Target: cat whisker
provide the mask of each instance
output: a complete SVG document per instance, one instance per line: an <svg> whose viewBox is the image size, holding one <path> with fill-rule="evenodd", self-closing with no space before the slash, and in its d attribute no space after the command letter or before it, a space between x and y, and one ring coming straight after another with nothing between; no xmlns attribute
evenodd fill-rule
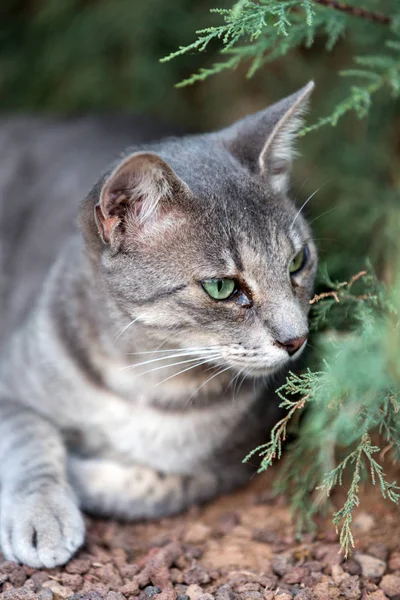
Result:
<svg viewBox="0 0 400 600"><path fill-rule="evenodd" d="M126 325L116 337L113 343L113 345L115 345L119 338L135 323L141 318L147 314L148 314L149 311L145 312L147 313L142 313L142 314L134 318L131 322Z"/></svg>
<svg viewBox="0 0 400 600"><path fill-rule="evenodd" d="M311 194L302 205L296 214L294 218L290 227L290 229L293 229L295 223L302 211L308 203L320 190L323 186L321 186Z"/></svg>
<svg viewBox="0 0 400 600"><path fill-rule="evenodd" d="M208 358L201 361L182 370L177 373L173 374L161 381L161 382L157 383L155 387L157 387L163 383L177 376L194 368L196 368L204 364L206 364L210 362L210 358ZM219 359L220 356L215 357Z"/></svg>
<svg viewBox="0 0 400 600"><path fill-rule="evenodd" d="M125 353L128 355L136 355L162 353L183 351L193 351L208 350L217 348L220 346L215 345L213 346L206 346L192 347L184 348L184 347L161 350L157 349L152 351L135 352Z"/></svg>
<svg viewBox="0 0 400 600"><path fill-rule="evenodd" d="M202 388L214 378L219 375L220 375L225 372L231 368L230 366L226 366L228 367L223 367L218 370L217 371L217 372L212 374L208 379L201 384L191 396L188 401L187 401L185 406L187 407L195 397Z"/></svg>
<svg viewBox="0 0 400 600"><path fill-rule="evenodd" d="M242 378L242 380L240 383L240 377L242 374L244 370L244 368L242 368L239 372L236 378L236 384L234 385L233 392L233 396L232 401L233 405L235 405L236 397L237 399L240 389L240 388L244 381L246 377L246 373Z"/></svg>
<svg viewBox="0 0 400 600"><path fill-rule="evenodd" d="M174 358L182 358L186 356L192 356L200 353L197 351L191 351L189 352L182 352L174 354L169 354L165 356L160 357L141 362L126 366L120 368L120 370L128 370L133 369L138 367L156 362L167 360ZM206 350L210 354L216 354L216 351ZM205 352L203 349L203 353Z"/></svg>
<svg viewBox="0 0 400 600"><path fill-rule="evenodd" d="M326 211L316 217L311 221L309 223L310 226L317 220L322 217L336 209L340 208L339 204Z"/></svg>
<svg viewBox="0 0 400 600"><path fill-rule="evenodd" d="M171 368L180 365L189 363L198 362L199 360L203 360L206 362L208 362L217 358L220 358L221 354L216 354L212 355L207 357L208 358L202 357L198 357L190 359L184 361L180 361L175 363L164 365L159 366L153 369L151 369L139 374L139 376L140 376L166 368ZM174 375L170 376L173 377Z"/></svg>
<svg viewBox="0 0 400 600"><path fill-rule="evenodd" d="M228 390L234 383L237 379L241 373L243 369L242 369L234 375L230 381L225 391L229 391Z"/></svg>

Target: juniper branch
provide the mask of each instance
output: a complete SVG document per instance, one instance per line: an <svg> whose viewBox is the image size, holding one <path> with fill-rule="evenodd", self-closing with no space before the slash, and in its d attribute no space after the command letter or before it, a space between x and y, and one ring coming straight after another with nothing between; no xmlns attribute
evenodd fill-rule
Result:
<svg viewBox="0 0 400 600"><path fill-rule="evenodd" d="M314 2L332 9L347 13L352 16L359 17L370 20L377 23L386 24L391 24L392 20L389 16L360 7L348 5L336 0L313 0Z"/></svg>

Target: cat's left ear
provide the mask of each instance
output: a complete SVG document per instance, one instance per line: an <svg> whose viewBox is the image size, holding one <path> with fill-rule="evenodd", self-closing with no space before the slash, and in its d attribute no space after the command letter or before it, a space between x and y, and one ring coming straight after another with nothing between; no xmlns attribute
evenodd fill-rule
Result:
<svg viewBox="0 0 400 600"><path fill-rule="evenodd" d="M98 201L94 209L95 222L102 241L115 249L119 248L131 234L136 238L149 239L158 235L175 224L181 218L182 212L180 208L189 191L185 183L179 178L168 164L159 156L150 152L136 152L125 159L118 166L102 183Z"/></svg>
<svg viewBox="0 0 400 600"><path fill-rule="evenodd" d="M285 193L289 185L289 178L292 161L295 155L294 142L296 134L304 123L302 118L308 107L309 98L315 83L311 81L304 87L297 92L262 111L246 117L219 133L224 144L250 171L267 178L272 190L278 193Z"/></svg>

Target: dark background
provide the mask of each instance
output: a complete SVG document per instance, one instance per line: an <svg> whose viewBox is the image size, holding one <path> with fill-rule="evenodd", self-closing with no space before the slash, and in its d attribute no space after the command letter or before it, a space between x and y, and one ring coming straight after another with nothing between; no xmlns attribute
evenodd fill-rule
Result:
<svg viewBox="0 0 400 600"><path fill-rule="evenodd" d="M245 67L215 75L202 83L179 89L173 86L200 68L219 60L217 43L205 53L190 53L166 63L160 63L158 59L195 40L195 30L220 22L220 17L209 13L210 7L231 7L229 2L181 0L3 0L0 9L0 110L10 113L21 112L59 113L130 112L160 117L191 131L203 131L224 125L245 114L259 109L302 86L312 78L317 85L308 122L330 112L346 91L348 82L336 75L341 69L350 67L354 53L369 53L380 47L389 33L387 28L356 19L351 34L337 44L333 52L326 53L324 35L316 39L312 48L291 51L285 57L262 68L251 79L247 79ZM299 139L302 157L296 163L293 191L300 204L317 188L321 188L309 204L306 212L312 221L322 260L328 262L332 276L342 279L362 268L366 257L370 257L381 274L388 270L388 254L397 237L393 215L398 213L399 161L399 105L384 92L376 97L368 119L359 120L351 113L343 118L336 127L324 127ZM383 11L390 8L391 2L375 2L376 7Z"/></svg>

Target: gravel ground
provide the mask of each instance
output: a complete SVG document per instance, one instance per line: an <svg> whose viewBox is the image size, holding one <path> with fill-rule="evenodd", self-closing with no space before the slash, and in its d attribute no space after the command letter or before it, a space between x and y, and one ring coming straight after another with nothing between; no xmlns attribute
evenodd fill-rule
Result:
<svg viewBox="0 0 400 600"><path fill-rule="evenodd" d="M243 490L220 499L203 508L194 507L184 515L154 523L127 524L87 519L88 532L86 547L65 567L39 571L6 561L0 563L0 600L153 600L341 600L400 600L400 520L397 508L384 504L373 488L366 491L363 510L356 515L354 526L357 548L352 557L345 562L339 551L337 538L329 521L320 521L315 535L308 534L296 542L289 509L283 498L275 499L268 490L271 478L259 477Z"/></svg>

